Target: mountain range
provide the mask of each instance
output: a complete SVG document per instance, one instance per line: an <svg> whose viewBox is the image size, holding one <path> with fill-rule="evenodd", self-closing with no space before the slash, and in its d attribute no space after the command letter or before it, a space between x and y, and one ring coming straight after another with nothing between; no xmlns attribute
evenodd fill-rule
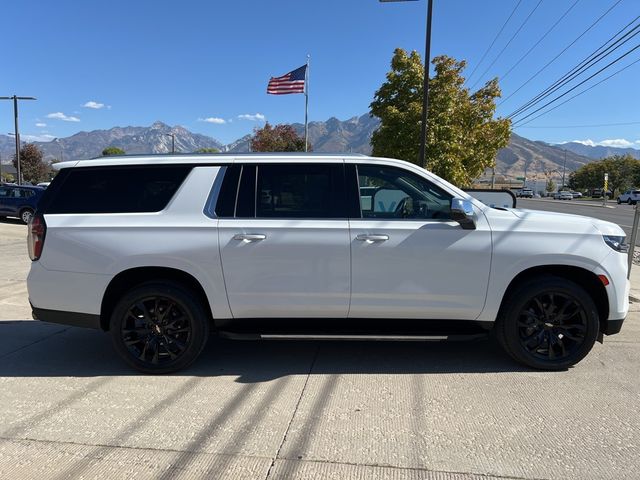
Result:
<svg viewBox="0 0 640 480"><path fill-rule="evenodd" d="M35 142L44 154L45 160L61 159L66 160L98 157L106 146L116 146L130 154L141 153L167 153L171 151L172 134L175 139L175 152L193 152L202 148L215 148L224 152L249 152L251 134L225 145L213 138L191 132L182 126L171 126L158 121L147 127L116 127L106 130L82 131L68 137L46 142ZM526 172L528 177L535 173L546 173L558 178L565 167L568 173L595 159L615 154L629 153L640 159L640 150L585 145L577 142L555 145L540 141L533 141L513 133L507 147L499 151L497 157L496 174L507 177L523 176ZM313 121L309 123L309 138L315 152L346 152L371 154L370 138L379 125L379 120L366 114L342 121L334 117L324 121ZM0 134L0 155L5 163L14 155L14 137ZM299 134L303 133L305 127L301 124L292 124Z"/></svg>

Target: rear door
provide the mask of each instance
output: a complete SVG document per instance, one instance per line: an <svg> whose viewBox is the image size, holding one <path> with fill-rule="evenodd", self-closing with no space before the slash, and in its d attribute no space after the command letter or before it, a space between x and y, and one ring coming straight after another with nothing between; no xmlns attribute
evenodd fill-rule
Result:
<svg viewBox="0 0 640 480"><path fill-rule="evenodd" d="M10 213L10 203L11 205L10 197L11 193L13 189L8 187L4 187L0 186L0 215L6 215Z"/></svg>
<svg viewBox="0 0 640 480"><path fill-rule="evenodd" d="M347 317L350 294L350 255L348 219L345 209L344 163L261 163L242 165L234 212L219 220L219 242L228 301L234 318ZM231 197L225 185L223 196Z"/></svg>
<svg viewBox="0 0 640 480"><path fill-rule="evenodd" d="M405 169L377 164L347 165L348 176L358 191L361 209L360 218L351 218L352 294L349 318L405 318L474 320L481 313L485 301L491 263L491 233L483 214L479 211L476 230L466 230L450 218L451 195L425 178Z"/></svg>

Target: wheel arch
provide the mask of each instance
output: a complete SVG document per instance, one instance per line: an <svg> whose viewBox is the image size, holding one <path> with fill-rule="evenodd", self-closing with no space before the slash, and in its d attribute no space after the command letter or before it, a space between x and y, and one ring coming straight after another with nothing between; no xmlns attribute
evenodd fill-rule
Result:
<svg viewBox="0 0 640 480"><path fill-rule="evenodd" d="M512 280L505 291L499 308L498 317L499 318L513 291L522 283L536 277L543 275L552 275L572 281L582 287L592 299L597 307L601 332L606 327L606 323L609 315L609 305L608 296L605 287L595 273L581 267L565 265L541 265L526 269L517 274Z"/></svg>
<svg viewBox="0 0 640 480"><path fill-rule="evenodd" d="M102 299L100 313L100 325L103 331L109 331L110 317L118 300L126 291L135 286L150 281L170 281L184 286L194 293L209 316L209 320L213 325L213 317L209 301L205 291L200 282L190 274L182 270L166 267L158 267L147 266L143 267L137 267L125 270L117 274L110 282L106 289Z"/></svg>

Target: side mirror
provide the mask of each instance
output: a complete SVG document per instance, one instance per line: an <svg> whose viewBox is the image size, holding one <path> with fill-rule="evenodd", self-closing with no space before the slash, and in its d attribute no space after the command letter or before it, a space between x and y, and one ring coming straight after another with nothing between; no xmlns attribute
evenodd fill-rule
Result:
<svg viewBox="0 0 640 480"><path fill-rule="evenodd" d="M460 198L453 198L451 201L451 206L450 211L451 219L457 221L463 229L469 229L471 230L476 229L476 218L471 201Z"/></svg>

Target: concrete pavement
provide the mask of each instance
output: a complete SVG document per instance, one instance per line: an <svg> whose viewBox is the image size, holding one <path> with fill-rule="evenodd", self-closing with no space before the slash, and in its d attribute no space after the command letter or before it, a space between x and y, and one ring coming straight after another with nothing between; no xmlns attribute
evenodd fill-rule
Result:
<svg viewBox="0 0 640 480"><path fill-rule="evenodd" d="M599 343L583 362L566 372L537 372L518 366L489 341L458 344L323 342L237 342L213 340L198 363L180 374L160 377L140 376L123 365L112 350L108 336L99 332L31 321L24 285L28 266L24 244L25 226L0 222L0 406L0 478L91 478L376 479L635 479L640 466L640 418L637 413L640 390L636 377L640 362L640 304L634 304L621 334ZM632 270L633 295L640 299L640 266Z"/></svg>

